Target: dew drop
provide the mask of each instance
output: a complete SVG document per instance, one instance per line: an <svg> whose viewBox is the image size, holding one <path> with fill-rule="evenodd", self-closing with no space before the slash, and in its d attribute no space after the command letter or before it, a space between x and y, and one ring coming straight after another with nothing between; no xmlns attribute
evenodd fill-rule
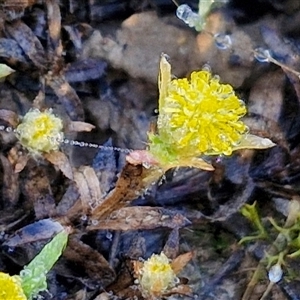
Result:
<svg viewBox="0 0 300 300"><path fill-rule="evenodd" d="M174 282L176 285L180 283L180 279L177 277L175 277L174 280Z"/></svg>
<svg viewBox="0 0 300 300"><path fill-rule="evenodd" d="M98 148L98 145L97 144L89 143L89 147L92 148Z"/></svg>
<svg viewBox="0 0 300 300"><path fill-rule="evenodd" d="M9 254L10 254L14 253L15 249L14 247L8 247L7 252Z"/></svg>
<svg viewBox="0 0 300 300"><path fill-rule="evenodd" d="M150 169L151 165L151 164L147 162L143 162L142 164L145 169Z"/></svg>
<svg viewBox="0 0 300 300"><path fill-rule="evenodd" d="M91 222L93 226L99 225L97 224L99 223L98 220L92 220Z"/></svg>
<svg viewBox="0 0 300 300"><path fill-rule="evenodd" d="M28 277L32 276L32 271L29 269L24 269L20 271L20 276L23 277Z"/></svg>
<svg viewBox="0 0 300 300"><path fill-rule="evenodd" d="M278 264L276 264L272 266L269 271L268 276L270 281L275 283L279 282L282 278L283 274L283 271L280 265Z"/></svg>
<svg viewBox="0 0 300 300"><path fill-rule="evenodd" d="M86 221L87 219L87 215L82 215L81 218L82 221Z"/></svg>
<svg viewBox="0 0 300 300"><path fill-rule="evenodd" d="M106 236L106 238L110 241L112 241L113 235L112 233L108 231L105 236Z"/></svg>
<svg viewBox="0 0 300 300"><path fill-rule="evenodd" d="M218 75L214 75L213 78L213 80L219 82L220 80L220 76Z"/></svg>
<svg viewBox="0 0 300 300"><path fill-rule="evenodd" d="M173 177L176 177L178 175L179 167L175 167L173 170Z"/></svg>
<svg viewBox="0 0 300 300"><path fill-rule="evenodd" d="M261 47L254 49L254 57L260 62L269 62L271 56L270 51Z"/></svg>
<svg viewBox="0 0 300 300"><path fill-rule="evenodd" d="M232 41L230 35L219 33L217 34L215 34L214 37L215 44L218 49L225 50L231 48L232 44Z"/></svg>
<svg viewBox="0 0 300 300"><path fill-rule="evenodd" d="M189 5L185 4L181 4L183 5L179 5L176 11L176 16L190 27L194 27L198 24L199 24L201 19L199 15L197 13L193 12Z"/></svg>
<svg viewBox="0 0 300 300"><path fill-rule="evenodd" d="M189 5L185 4L183 4L178 6L176 11L176 15L179 19L184 21L185 22L188 18L189 16L192 12L192 10Z"/></svg>
<svg viewBox="0 0 300 300"><path fill-rule="evenodd" d="M140 282L136 281L138 282L133 282L136 284L130 287L132 290L137 290L140 288L136 285Z"/></svg>
<svg viewBox="0 0 300 300"><path fill-rule="evenodd" d="M219 155L216 159L216 163L222 163L223 161L224 156L223 155Z"/></svg>
<svg viewBox="0 0 300 300"><path fill-rule="evenodd" d="M204 64L202 68L202 70L210 73L212 72L210 65L206 64Z"/></svg>

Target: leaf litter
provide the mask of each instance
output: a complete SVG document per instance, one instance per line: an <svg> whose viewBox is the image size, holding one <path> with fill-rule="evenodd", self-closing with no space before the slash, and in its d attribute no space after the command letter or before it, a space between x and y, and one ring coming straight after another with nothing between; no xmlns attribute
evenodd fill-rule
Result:
<svg viewBox="0 0 300 300"><path fill-rule="evenodd" d="M0 82L0 117L2 125L15 128L30 108L51 108L63 119L67 138L74 139L78 136L86 143L106 142L107 147L144 149L147 142L146 133L153 118L152 111L157 105L157 82L158 64L161 51L171 56L174 75L184 76L207 63L224 81L234 85L250 110L245 119L251 133L270 138L278 144L275 148L265 151L242 150L228 158L218 158L212 163L216 171L208 172L185 168L168 171L164 176L158 171L149 178L149 170L140 165L125 164L125 154L109 149L78 148L63 144L60 151L47 153L40 157L31 157L17 141L12 132L1 132L1 192L0 209L1 246L0 265L3 271L14 272L15 265L24 266L55 233L57 226L72 226L75 231L63 256L53 271L54 275L49 282L49 294L42 295L47 299L144 299L135 282L133 262L146 260L154 253L165 252L180 273L181 282L171 297L190 292L202 299L241 299L249 281L249 269L255 268L266 245L259 241L244 247L237 246L238 239L251 234L251 227L238 211L245 204L257 200L262 214L284 220L285 216L279 203L286 203L298 196L299 166L299 78L284 67L256 61L252 51L259 46L268 47L275 59L299 72L298 51L299 34L288 20L297 17L298 7L289 15L274 1L270 1L269 11L277 13L272 15L265 13L254 18L245 7L231 0L226 9L217 9L208 18L205 30L198 34L176 19L173 3L166 3L170 13L154 1L145 1L143 12L130 0L126 5L124 1L92 1L80 7L71 0L68 4L50 0L42 1L17 1L8 0L0 2L0 55L1 61L16 71ZM296 276L289 281L282 280L271 292L271 299L296 299L299 294ZM222 51L215 46L214 33L230 33L233 48ZM119 13L125 10L124 19L96 17L93 11L115 11ZM250 299L259 299L268 282L262 281L256 286ZM283 29L281 24L291 24ZM298 264L297 259L289 265ZM236 21L229 21L228 15Z"/></svg>

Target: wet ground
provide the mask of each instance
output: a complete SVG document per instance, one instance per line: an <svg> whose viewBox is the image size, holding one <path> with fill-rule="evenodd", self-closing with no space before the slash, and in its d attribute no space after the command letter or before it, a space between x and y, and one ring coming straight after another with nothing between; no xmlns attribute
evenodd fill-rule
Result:
<svg viewBox="0 0 300 300"><path fill-rule="evenodd" d="M10 110L17 116L24 116L31 107L42 109L51 108L64 122L68 130L73 121L87 122L96 126L91 132L79 132L91 129L81 125L65 132L66 138L108 146L108 148L81 147L62 144L58 155L44 157L32 155L21 146L14 134L0 131L0 218L1 240L0 270L15 274L36 255L55 232L57 222L72 227L74 231L64 254L49 275L49 293L43 293L44 299L144 299L134 285L132 261L165 251L173 258L179 254L193 251L194 257L179 275L192 290L192 294L183 296L171 295L173 299L260 299L269 284L265 262L259 263L266 251L275 255L286 249L287 255L297 251L300 245L287 243L275 252L271 246L279 234L267 219L271 217L283 227L289 214L289 204L299 202L300 139L299 28L300 4L296 1L234 1L215 7L208 16L202 32L189 27L175 16L176 6L172 1L113 1L54 1L7 1L0 1L0 61L17 71L0 81L0 109ZM150 122L155 123L158 94L157 81L160 53L168 54L174 77L184 77L208 64L214 74L218 74L222 82L231 84L247 106L248 112L244 120L253 134L270 138L277 146L267 150L241 150L228 157L206 157L216 167L213 172L184 168L170 170L158 180L146 187L147 169L125 164L126 149L145 149ZM282 280L274 285L266 299L300 299L299 278L299 259L286 256ZM241 206L255 202L270 238L239 245L239 239L254 234L256 230L240 212ZM2 125L14 127L18 120L1 112ZM261 273L251 290L248 284L259 265ZM296 241L300 232L297 228L290 237ZM188 1L192 8L197 11L197 1Z"/></svg>

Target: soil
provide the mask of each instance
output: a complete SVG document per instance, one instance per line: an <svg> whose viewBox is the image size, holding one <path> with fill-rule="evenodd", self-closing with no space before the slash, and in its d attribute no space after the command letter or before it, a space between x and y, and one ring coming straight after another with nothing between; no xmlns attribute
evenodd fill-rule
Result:
<svg viewBox="0 0 300 300"><path fill-rule="evenodd" d="M0 4L0 61L16 71L0 81L0 126L14 128L31 108L50 109L64 121L65 138L85 143L81 146L63 143L56 154L34 155L22 146L13 132L0 131L0 271L17 275L56 233L58 224L72 228L67 249L48 275L48 290L40 295L45 299L151 299L140 292L132 262L146 260L154 253L164 251L173 262L180 254L191 253L191 258L178 275L184 292L160 296L169 299L300 299L299 258L287 256L299 250L300 225L298 216L290 225L292 209L298 215L300 155L300 55L300 5L298 0L238 1L233 0L213 6L201 31L191 28L176 17L176 4L170 0L104 0L100 1L2 0ZM175 168L163 174L158 171L154 174L144 166L127 164L125 157L132 150L142 150L147 148L147 134L157 115L159 61L163 52L169 56L174 78L188 77L192 71L209 66L213 74L220 76L220 81L232 85L240 99L246 103L248 113L243 119L252 134L271 139L277 146L263 150L239 150L230 156L204 157L215 167L214 172L192 168ZM275 255L286 250L282 279L262 298L269 283L265 252ZM241 238L256 235L255 222L251 222L241 214L242 206L256 202L259 216L270 237L239 244ZM281 228L271 225L270 217L280 226L293 227L282 249L273 250ZM252 287L249 281L258 268L261 275ZM193 0L186 2L196 11L199 2Z"/></svg>

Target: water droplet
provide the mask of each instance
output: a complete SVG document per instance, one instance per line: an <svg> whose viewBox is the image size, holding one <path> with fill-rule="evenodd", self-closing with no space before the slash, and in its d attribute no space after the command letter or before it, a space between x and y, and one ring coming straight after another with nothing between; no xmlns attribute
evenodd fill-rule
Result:
<svg viewBox="0 0 300 300"><path fill-rule="evenodd" d="M210 65L206 64L204 64L202 68L202 70L207 72L212 73L212 71Z"/></svg>
<svg viewBox="0 0 300 300"><path fill-rule="evenodd" d="M173 177L176 177L177 176L179 171L179 167L175 167L173 170Z"/></svg>
<svg viewBox="0 0 300 300"><path fill-rule="evenodd" d="M271 56L270 51L261 47L254 49L254 57L260 62L269 62L269 60Z"/></svg>
<svg viewBox="0 0 300 300"><path fill-rule="evenodd" d="M268 276L270 281L275 283L279 282L282 278L283 274L283 271L280 265L278 264L276 264L272 266L269 271Z"/></svg>
<svg viewBox="0 0 300 300"><path fill-rule="evenodd" d="M214 35L214 40L217 48L222 49L220 50L225 50L231 48L232 44L232 41L230 35L219 33Z"/></svg>
<svg viewBox="0 0 300 300"><path fill-rule="evenodd" d="M98 145L97 144L89 143L89 147L92 148L98 148Z"/></svg>
<svg viewBox="0 0 300 300"><path fill-rule="evenodd" d="M112 233L108 231L105 236L106 236L106 238L110 241L112 241L113 235Z"/></svg>
<svg viewBox="0 0 300 300"><path fill-rule="evenodd" d="M179 5L176 11L176 16L181 20L186 23L189 27L195 27L196 25L200 23L201 19L199 15L197 13L193 12L189 5L185 4L181 4L183 5Z"/></svg>
<svg viewBox="0 0 300 300"><path fill-rule="evenodd" d="M20 271L20 276L23 277L28 277L32 276L32 271L28 269L24 269Z"/></svg>
<svg viewBox="0 0 300 300"><path fill-rule="evenodd" d="M180 283L180 279L177 277L175 277L174 280L174 282L176 285Z"/></svg>
<svg viewBox="0 0 300 300"><path fill-rule="evenodd" d="M15 249L14 247L8 247L7 249L7 253L10 254L14 253Z"/></svg>
<svg viewBox="0 0 300 300"><path fill-rule="evenodd" d="M95 220L95 219L91 221L92 225L94 226L98 225L99 221L98 223L98 220Z"/></svg>
<svg viewBox="0 0 300 300"><path fill-rule="evenodd" d="M220 76L218 75L214 75L213 78L213 80L219 82L220 80Z"/></svg>
<svg viewBox="0 0 300 300"><path fill-rule="evenodd" d="M151 165L151 164L147 162L143 162L142 164L145 169L150 169Z"/></svg>
<svg viewBox="0 0 300 300"><path fill-rule="evenodd" d="M81 218L82 221L86 221L87 219L87 215L82 215Z"/></svg>
<svg viewBox="0 0 300 300"><path fill-rule="evenodd" d="M222 163L223 161L224 156L223 155L219 155L216 159L216 163Z"/></svg>

